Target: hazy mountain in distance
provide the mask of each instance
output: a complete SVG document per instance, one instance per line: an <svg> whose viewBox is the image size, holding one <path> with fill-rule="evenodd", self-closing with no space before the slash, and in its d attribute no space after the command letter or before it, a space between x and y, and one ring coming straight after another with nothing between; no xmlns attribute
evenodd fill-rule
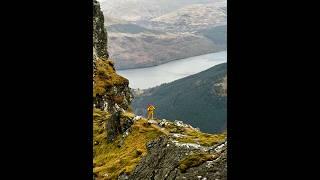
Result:
<svg viewBox="0 0 320 180"><path fill-rule="evenodd" d="M174 60L220 51L226 49L226 26L220 26L207 29L194 33L168 33L156 30L149 29L133 24L115 24L108 27L109 32L108 37L111 43L109 43L109 52L111 57L115 62L116 69L123 69L154 66Z"/></svg>
<svg viewBox="0 0 320 180"><path fill-rule="evenodd" d="M225 0L108 0L101 2L102 11L106 14L104 15L117 17L129 21L134 21L149 20L153 18L158 17L165 14L175 10L191 4L225 2Z"/></svg>
<svg viewBox="0 0 320 180"><path fill-rule="evenodd" d="M132 34L147 33L162 34L166 34L164 33L163 32L149 29L143 27L135 24L129 23L113 23L115 24L110 24L108 27L108 31L110 31L116 33L125 33Z"/></svg>
<svg viewBox="0 0 320 180"><path fill-rule="evenodd" d="M104 15L105 22L104 25L108 27L109 26L115 24L125 24L129 22L122 19L117 18L110 16L106 16Z"/></svg>
<svg viewBox="0 0 320 180"><path fill-rule="evenodd" d="M106 21L105 25L108 30L108 38L111 40L108 47L111 59L115 61L115 68L120 69L137 68L153 66L179 59L215 52L221 51L226 49L226 27L226 9L226 0L131 0L109 0L101 2L102 8Z"/></svg>
<svg viewBox="0 0 320 180"><path fill-rule="evenodd" d="M147 27L154 29L172 32L194 32L211 27L226 25L227 21L227 16L226 11L222 8L218 6L214 6L213 4L192 4L194 5L189 5L182 8L156 18L151 19L150 24L145 23Z"/></svg>
<svg viewBox="0 0 320 180"><path fill-rule="evenodd" d="M111 42L108 48L112 59L115 59L115 65L117 69L122 69L142 67L147 67L157 65L171 61L204 54L211 53L211 52L225 49L225 46L214 42L206 37L189 33L183 34L179 34L155 32L151 30L147 30L138 26L124 24L126 25L120 25L109 27L109 41ZM119 33L124 31L131 32L129 33ZM111 32L115 29L120 32Z"/></svg>

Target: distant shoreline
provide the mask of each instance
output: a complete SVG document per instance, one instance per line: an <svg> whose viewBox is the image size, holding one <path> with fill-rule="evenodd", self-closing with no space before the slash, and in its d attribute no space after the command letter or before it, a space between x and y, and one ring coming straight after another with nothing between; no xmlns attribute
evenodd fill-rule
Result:
<svg viewBox="0 0 320 180"><path fill-rule="evenodd" d="M116 71L133 70L131 69L141 69L153 67L169 63L175 61L177 61L189 58L197 57L205 55L214 53L218 53L223 52L228 50L226 48L225 50L217 51L212 52L198 55L194 56L187 57L183 58L170 60L159 64L153 65L149 64L151 65L146 64L146 65L139 66L131 68L116 68Z"/></svg>

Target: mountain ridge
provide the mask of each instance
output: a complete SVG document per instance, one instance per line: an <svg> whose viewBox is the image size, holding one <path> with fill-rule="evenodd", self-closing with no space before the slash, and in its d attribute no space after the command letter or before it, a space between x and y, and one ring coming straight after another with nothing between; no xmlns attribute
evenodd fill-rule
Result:
<svg viewBox="0 0 320 180"><path fill-rule="evenodd" d="M93 59L93 152L93 180L140 179L150 179L161 180L171 176L174 179L188 178L195 179L200 177L204 180L213 179L218 179L225 180L227 167L226 160L226 139L227 133L217 134L210 134L204 133L193 127L180 121L171 121L163 119L148 120L140 116L135 115L132 111L131 105L132 97L129 86L129 81L125 78L117 74L114 64L108 55L108 49L100 44L107 44L107 34L104 28L104 19L98 2L93 0L94 8L94 14ZM173 153L180 155L171 158L170 154ZM168 165L169 169L161 167L161 164ZM154 165L155 160L160 160Z"/></svg>

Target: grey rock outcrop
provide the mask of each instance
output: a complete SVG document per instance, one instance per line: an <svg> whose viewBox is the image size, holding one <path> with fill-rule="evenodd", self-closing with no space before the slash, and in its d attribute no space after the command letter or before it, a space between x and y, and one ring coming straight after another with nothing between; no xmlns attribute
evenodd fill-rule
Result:
<svg viewBox="0 0 320 180"><path fill-rule="evenodd" d="M166 179L171 180L176 179L199 180L199 179L206 180L204 179L211 180L227 180L227 149L226 142L214 146L210 148L206 151L203 151L202 148L192 148L185 146L178 146L169 139L165 137L160 137L160 138L151 142L147 144L148 154L143 158L139 164L135 169L132 174L127 177L129 179L136 180L140 179L151 180L162 180ZM191 155L197 153L204 153L216 157L212 160L204 161L199 164L200 165L189 167L184 171L179 168L181 161Z"/></svg>
<svg viewBox="0 0 320 180"><path fill-rule="evenodd" d="M95 56L99 57L100 58L108 59L109 56L107 48L107 32L104 26L104 17L102 12L100 9L100 3L95 0L93 0L93 47Z"/></svg>

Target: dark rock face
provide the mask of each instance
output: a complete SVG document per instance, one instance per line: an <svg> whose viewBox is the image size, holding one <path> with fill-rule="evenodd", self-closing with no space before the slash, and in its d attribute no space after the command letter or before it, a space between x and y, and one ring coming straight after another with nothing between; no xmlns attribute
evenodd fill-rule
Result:
<svg viewBox="0 0 320 180"><path fill-rule="evenodd" d="M104 17L102 12L100 9L100 3L95 0L93 0L93 43L94 52L97 57L105 59L108 59L109 55L108 56L107 45L107 34L106 30L104 26Z"/></svg>
<svg viewBox="0 0 320 180"><path fill-rule="evenodd" d="M127 117L128 116L123 116L123 113L120 113L120 133L122 134L128 130L134 122L133 118Z"/></svg>
<svg viewBox="0 0 320 180"><path fill-rule="evenodd" d="M117 113L113 113L110 119L111 120L108 120L106 124L107 136L107 140L108 142L112 142L116 137L119 133L120 121L120 112L115 112Z"/></svg>
<svg viewBox="0 0 320 180"><path fill-rule="evenodd" d="M136 168L131 175L126 178L131 179L141 179L160 180L169 179L167 180L175 179L179 179L196 180L200 179L205 180L227 180L227 153L226 142L214 146L204 151L203 149L199 148L194 148L177 144L168 139L169 138L161 137L160 138L151 142L147 145L148 149L148 154L144 157ZM190 155L196 153L204 153L217 157L211 161L205 161L199 165L194 167L187 168L185 172L182 172L179 168L181 161ZM120 179L123 178L125 176L121 176Z"/></svg>
<svg viewBox="0 0 320 180"><path fill-rule="evenodd" d="M114 140L118 134L122 134L131 127L131 126L134 122L132 118L131 120L130 118L122 115L124 114L120 111L116 111L116 112L112 114L111 118L107 121L106 122L107 140L109 143L114 141Z"/></svg>

